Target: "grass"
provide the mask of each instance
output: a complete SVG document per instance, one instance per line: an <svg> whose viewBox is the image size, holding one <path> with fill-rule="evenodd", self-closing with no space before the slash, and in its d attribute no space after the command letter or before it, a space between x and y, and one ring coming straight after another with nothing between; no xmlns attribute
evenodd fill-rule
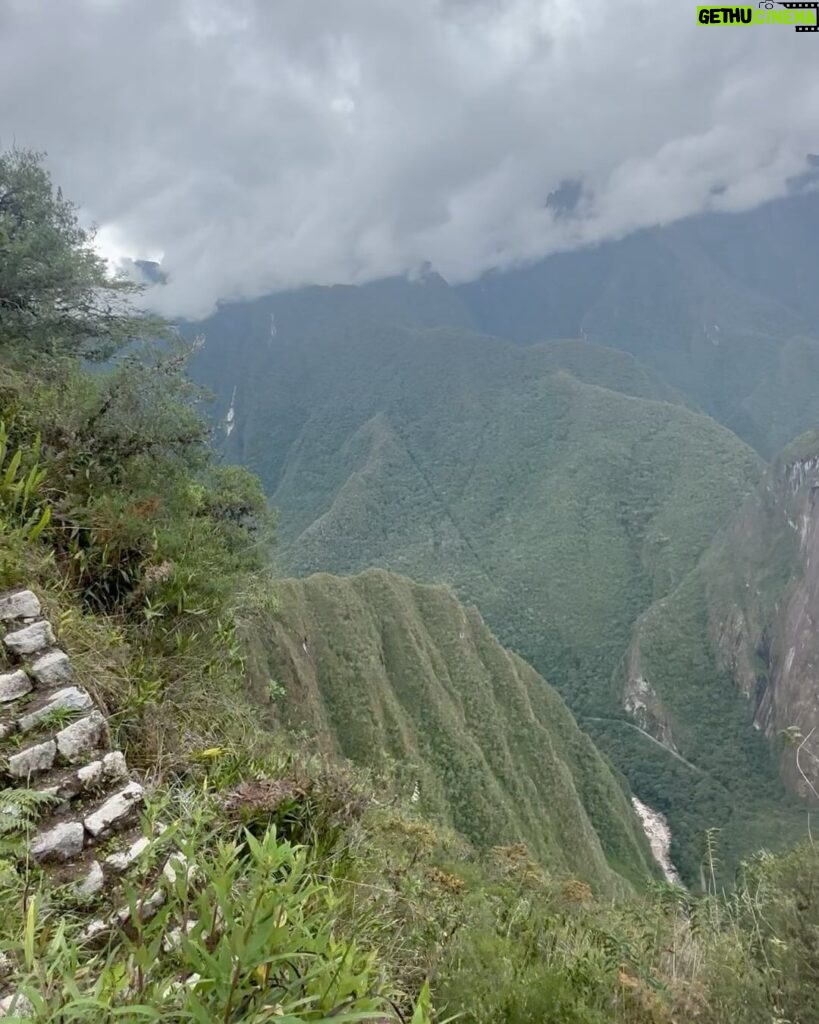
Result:
<svg viewBox="0 0 819 1024"><path fill-rule="evenodd" d="M130 874L122 890L88 903L33 869L0 863L0 946L17 988L31 1001L34 1021L287 1021L293 1024L350 1022L510 1024L768 1024L773 1019L813 1023L817 996L815 936L819 920L819 859L810 845L782 857L760 856L746 863L734 894L693 897L660 882L626 898L598 897L579 879L548 873L520 842L478 851L445 827L432 824L371 775L294 754L251 761L239 751L226 750L191 775L151 797L144 822L145 835L153 836L155 821L171 823ZM89 920L122 906L130 908L130 924L114 926L94 942L81 937ZM183 852L192 868L169 880L156 874L171 847ZM165 898L155 916L138 914L142 899L159 888Z"/></svg>

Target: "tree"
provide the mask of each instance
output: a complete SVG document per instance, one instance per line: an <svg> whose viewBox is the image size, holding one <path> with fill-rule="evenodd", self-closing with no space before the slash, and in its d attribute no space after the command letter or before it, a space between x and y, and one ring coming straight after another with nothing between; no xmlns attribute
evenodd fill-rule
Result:
<svg viewBox="0 0 819 1024"><path fill-rule="evenodd" d="M64 198L43 166L43 155L22 148L0 153L0 350L80 355L92 359L104 359L132 339L165 333L163 321L134 308L131 303L141 286L122 278L109 276L105 262L93 248L94 232L83 229L77 217L76 206Z"/></svg>

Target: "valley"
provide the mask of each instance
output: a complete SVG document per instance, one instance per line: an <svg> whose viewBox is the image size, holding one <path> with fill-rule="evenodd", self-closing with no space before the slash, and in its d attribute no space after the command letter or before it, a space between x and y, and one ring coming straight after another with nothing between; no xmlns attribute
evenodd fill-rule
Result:
<svg viewBox="0 0 819 1024"><path fill-rule="evenodd" d="M425 583L450 585L461 600L475 604L501 643L528 661L561 694L580 723L641 799L667 816L673 833L672 856L689 885L699 884L705 834L718 829L726 879L749 849L798 840L807 825L789 756L775 728L755 728L750 686L700 652L713 627L694 593L702 566L762 486L768 454L819 416L811 372L817 311L781 265L768 282L747 256L784 227L819 216L816 196L810 192L736 218L705 217L452 289L432 271L414 281L384 281L356 288L311 289L222 307L212 320L183 328L204 338L193 373L216 394L215 424L232 409L221 443L227 456L258 473L279 516L278 567L299 577L328 572L345 577L377 566ZM655 653L644 637L659 614L677 631ZM802 240L792 256L796 278L813 237L795 226ZM696 336L710 320L720 325L704 347ZM760 545L778 550L779 520ZM756 415L775 426L765 438L753 424ZM542 340L572 330L580 337ZM507 338L478 333L488 327Z"/></svg>

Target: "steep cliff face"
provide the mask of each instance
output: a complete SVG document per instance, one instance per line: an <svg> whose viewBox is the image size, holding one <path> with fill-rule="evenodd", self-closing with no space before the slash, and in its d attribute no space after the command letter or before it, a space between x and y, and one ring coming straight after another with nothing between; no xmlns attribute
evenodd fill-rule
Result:
<svg viewBox="0 0 819 1024"><path fill-rule="evenodd" d="M755 499L748 502L726 536L708 590L711 638L719 667L728 674L754 709L754 727L775 743L781 732L789 731L788 742L781 744L781 771L788 788L800 796L818 799L812 790L819 782L819 523L819 434L812 434L791 445L774 463Z"/></svg>
<svg viewBox="0 0 819 1024"><path fill-rule="evenodd" d="M293 730L305 730L325 747L364 765L393 768L408 794L415 792L420 810L455 826L479 848L523 840L549 870L577 875L608 891L623 887L622 877L638 882L656 872L649 849L624 789L587 735L580 730L562 700L528 664L498 644L475 609L462 606L447 587L421 585L382 570L370 570L352 578L321 574L280 583L280 612L248 628L249 670L258 685L276 680L269 716Z"/></svg>
<svg viewBox="0 0 819 1024"><path fill-rule="evenodd" d="M819 795L819 710L819 435L817 431L794 442L770 466L756 492L749 497L726 529L717 535L700 561L673 592L653 604L637 622L630 647L614 677L626 719L594 735L612 753L627 745L634 768L627 773L637 794L669 816L674 836L715 826L722 828L737 851L753 842L776 843L779 830L791 836L805 823L801 800L819 801ZM647 771L635 751L637 742L665 750L677 773L675 778ZM681 858L690 867L693 850Z"/></svg>

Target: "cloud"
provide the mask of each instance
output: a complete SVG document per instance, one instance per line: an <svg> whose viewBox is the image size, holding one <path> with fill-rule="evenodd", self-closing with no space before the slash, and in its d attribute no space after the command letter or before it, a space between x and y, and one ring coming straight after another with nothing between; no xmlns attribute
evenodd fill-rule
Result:
<svg viewBox="0 0 819 1024"><path fill-rule="evenodd" d="M782 193L819 147L819 39L784 26L708 27L697 25L694 0L309 0L180 0L167 4L127 0L4 0L0 12L0 147L15 143L45 149L55 179L97 225L109 252L151 258L160 252L171 283L158 292L166 313L205 315L217 299L254 295L309 283L353 283L412 270L427 260L451 282L707 209L740 210ZM548 198L569 181L583 184L569 215Z"/></svg>

